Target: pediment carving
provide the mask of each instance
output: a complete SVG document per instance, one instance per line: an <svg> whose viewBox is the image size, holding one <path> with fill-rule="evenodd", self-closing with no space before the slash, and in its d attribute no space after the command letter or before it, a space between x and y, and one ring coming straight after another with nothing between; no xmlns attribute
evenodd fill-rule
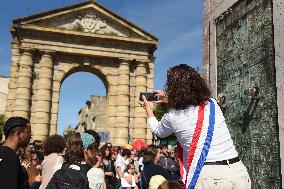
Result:
<svg viewBox="0 0 284 189"><path fill-rule="evenodd" d="M124 31L124 34L115 28L114 27L116 26L110 26L104 18L98 16L94 13L90 13L90 12L84 15L79 15L69 21L69 22L61 24L61 23L57 25L58 28L82 32L94 33L99 34L114 35L127 37L127 36Z"/></svg>

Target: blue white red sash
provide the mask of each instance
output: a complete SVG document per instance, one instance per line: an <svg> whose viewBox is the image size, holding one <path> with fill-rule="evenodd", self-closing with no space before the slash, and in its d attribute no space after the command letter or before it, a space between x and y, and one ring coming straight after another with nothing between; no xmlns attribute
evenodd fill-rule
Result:
<svg viewBox="0 0 284 189"><path fill-rule="evenodd" d="M198 118L195 130L190 146L188 153L187 162L187 167L184 171L185 177L184 185L184 189L194 189L195 186L202 168L206 160L211 143L214 129L215 121L215 106L214 102L210 99L210 107L209 124L203 124L204 120L205 110L205 104L201 104L199 107L198 114ZM179 157L181 156L179 153Z"/></svg>

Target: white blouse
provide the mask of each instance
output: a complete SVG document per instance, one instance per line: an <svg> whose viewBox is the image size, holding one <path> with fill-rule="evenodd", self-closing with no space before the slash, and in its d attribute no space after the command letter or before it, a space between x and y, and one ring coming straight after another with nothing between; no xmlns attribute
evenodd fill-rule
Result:
<svg viewBox="0 0 284 189"><path fill-rule="evenodd" d="M159 121L154 117L148 118L148 124L154 134L161 138L165 138L174 132L179 142L183 148L183 154L184 158L183 162L186 162L188 152L196 126L198 115L198 111L199 107L190 106L186 109L182 110L171 110L162 117L161 121ZM230 159L238 156L238 154L233 143L222 112L215 99L211 99L215 104L215 122L213 135L211 144L206 161L207 162L212 162ZM204 120L203 124L209 124L210 104L209 102L205 105ZM202 137L207 137L205 136L199 136Z"/></svg>

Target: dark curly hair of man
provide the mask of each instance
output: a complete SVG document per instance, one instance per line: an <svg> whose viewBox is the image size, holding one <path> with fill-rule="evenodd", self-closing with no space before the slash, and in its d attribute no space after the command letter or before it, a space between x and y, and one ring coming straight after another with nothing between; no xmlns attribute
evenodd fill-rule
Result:
<svg viewBox="0 0 284 189"><path fill-rule="evenodd" d="M55 135L57 134L53 135L49 137L44 141L43 145L44 153L46 156L52 153L61 153L63 152L65 147L66 147L66 142L63 136L59 135Z"/></svg>
<svg viewBox="0 0 284 189"><path fill-rule="evenodd" d="M205 81L197 71L191 67L185 64L180 64L169 69L167 73L166 91L165 91L168 97L168 104L174 109L185 109L190 106L197 106L210 100L211 93Z"/></svg>

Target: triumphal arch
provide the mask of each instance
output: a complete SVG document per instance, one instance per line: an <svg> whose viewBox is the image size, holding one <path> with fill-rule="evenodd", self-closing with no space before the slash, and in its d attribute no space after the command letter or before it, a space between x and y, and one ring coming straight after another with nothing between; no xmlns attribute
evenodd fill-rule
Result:
<svg viewBox="0 0 284 189"><path fill-rule="evenodd" d="M146 116L144 111L137 102L140 91L153 91L153 86L154 52L157 47L157 38L107 9L94 1L88 1L82 3L21 18L13 21L11 32L13 37L12 48L12 58L10 70L10 78L6 112L6 118L13 116L20 116L30 119L32 128L33 139L41 140L52 134L56 133L58 114L58 108L60 92L60 87L65 78L71 74L80 71L90 72L98 76L103 82L106 88L107 94L106 117L105 130L110 132L110 141L117 145L126 144L130 138L134 139L141 138L148 142L152 140L152 135L146 124Z"/></svg>

